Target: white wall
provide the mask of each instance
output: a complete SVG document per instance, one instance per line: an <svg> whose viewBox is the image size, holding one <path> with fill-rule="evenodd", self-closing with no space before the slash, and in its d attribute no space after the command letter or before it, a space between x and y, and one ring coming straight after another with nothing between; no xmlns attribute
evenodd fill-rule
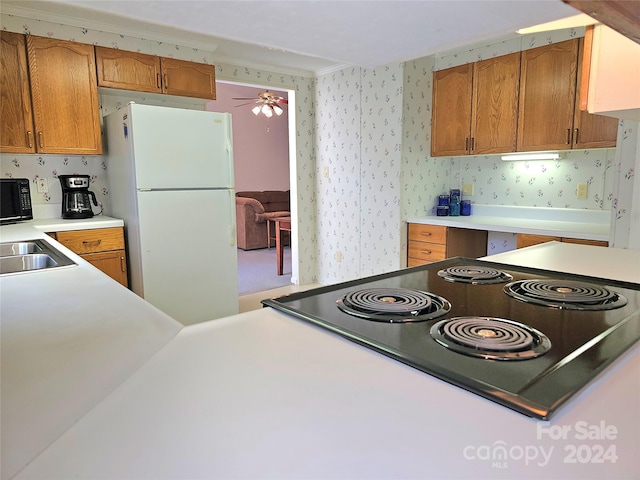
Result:
<svg viewBox="0 0 640 480"><path fill-rule="evenodd" d="M207 103L206 109L210 111L225 112L232 114L234 146L235 191L290 190L288 136L288 108L284 106L282 115L268 118L261 114L255 116L251 110L255 104L250 100L236 100L232 98L256 98L265 88L250 87L222 82L217 82L217 100ZM287 98L287 92L270 89L274 94Z"/></svg>

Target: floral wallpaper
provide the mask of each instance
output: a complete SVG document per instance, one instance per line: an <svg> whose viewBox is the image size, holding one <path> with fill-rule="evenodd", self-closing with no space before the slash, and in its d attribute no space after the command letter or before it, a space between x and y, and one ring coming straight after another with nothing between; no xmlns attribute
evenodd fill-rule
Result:
<svg viewBox="0 0 640 480"><path fill-rule="evenodd" d="M640 184L635 176L637 170L640 166L640 123L628 120L623 120L618 131L618 135L614 169L616 174L613 190L611 225L611 245L620 248L640 248L640 241L638 237L640 217Z"/></svg>
<svg viewBox="0 0 640 480"><path fill-rule="evenodd" d="M215 57L212 51L92 29L11 15L2 13L0 27L4 30L62 39L204 63L215 64L217 79L264 86L271 86L289 90L290 109L295 104L296 114L296 154L297 162L294 166L297 182L291 189L298 199L297 212L299 221L293 234L298 236L298 264L293 266L292 281L302 284L315 282L316 258L315 188L314 123L314 79L306 77L277 73L251 68L214 62ZM32 188L33 204L43 206L61 203L61 191L56 177L61 174L91 174L91 188L108 210L108 190L106 184L107 161L101 156L16 155L12 154L0 154L0 175L29 178L35 183L38 178L48 178L49 194L39 194ZM136 92L122 96L100 92L100 110L102 116L109 114L132 100L139 103L205 110L204 102L192 101Z"/></svg>
<svg viewBox="0 0 640 480"><path fill-rule="evenodd" d="M318 278L321 283L330 283L397 269L397 260L400 256L401 244L398 234L402 227L398 212L401 196L400 176L401 168L403 65L389 65L379 69L349 68L319 77L317 81L317 129L316 144L318 155L318 231L320 235L318 245Z"/></svg>
<svg viewBox="0 0 640 480"><path fill-rule="evenodd" d="M430 158L432 71L584 35L582 30L572 29L470 47L398 64L369 69L353 67L311 78L216 62L214 52L136 37L1 14L3 29L214 64L218 80L275 87L289 91L290 109L295 109L295 135L292 194L298 201L291 207L298 221L293 233L297 238L298 263L293 265L293 281L302 284L313 282L328 284L397 269L406 264L406 217L433 215L437 195L473 182L476 191L469 198L473 203L532 206L543 208L577 208L613 210L612 227L621 247L629 233L629 207L633 201L634 168L637 163L638 123L620 122L618 148L566 152L562 160L550 162L503 162L498 155L449 158ZM50 194L33 197L36 204L56 204L61 196L55 185L58 174L79 173L91 174L92 188L108 204L105 173L108 166L102 156L1 155L1 176L48 177ZM129 101L203 109L204 105L137 93L120 97L100 92L101 112L104 116ZM574 194L578 183L588 183L588 199L579 201Z"/></svg>

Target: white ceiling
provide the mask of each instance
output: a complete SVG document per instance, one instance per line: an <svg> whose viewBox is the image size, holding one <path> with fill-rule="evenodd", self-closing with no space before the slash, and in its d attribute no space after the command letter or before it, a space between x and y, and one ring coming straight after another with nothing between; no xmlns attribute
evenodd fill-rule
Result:
<svg viewBox="0 0 640 480"><path fill-rule="evenodd" d="M371 67L414 59L484 41L511 37L517 29L574 15L580 12L558 0L358 0L290 0L286 1L218 0L59 0L43 1L21 0L2 0L3 13L33 13L69 17L103 27L117 26L117 32L127 29L137 32L144 38L151 38L155 35L180 39L188 46L194 44L215 51L216 61L235 63L250 66L274 66L284 70L321 73L347 65Z"/></svg>

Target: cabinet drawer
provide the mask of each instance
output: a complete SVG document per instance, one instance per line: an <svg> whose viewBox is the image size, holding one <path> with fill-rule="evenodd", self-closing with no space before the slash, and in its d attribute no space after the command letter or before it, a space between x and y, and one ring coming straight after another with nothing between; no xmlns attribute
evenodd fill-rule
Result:
<svg viewBox="0 0 640 480"><path fill-rule="evenodd" d="M409 241L408 248L408 257L411 258L432 261L444 260L446 257L446 245L442 244L421 242L417 241Z"/></svg>
<svg viewBox="0 0 640 480"><path fill-rule="evenodd" d="M441 226L421 224L416 224L410 223L408 231L408 241L426 242L440 244L445 244L446 240L447 226Z"/></svg>
<svg viewBox="0 0 640 480"><path fill-rule="evenodd" d="M123 229L119 227L110 228L72 231L57 232L57 240L71 250L78 254L109 251L116 250L124 250L124 240Z"/></svg>
<svg viewBox="0 0 640 480"><path fill-rule="evenodd" d="M432 263L431 261L423 260L422 259L408 258L407 261L407 267L411 267L424 265Z"/></svg>

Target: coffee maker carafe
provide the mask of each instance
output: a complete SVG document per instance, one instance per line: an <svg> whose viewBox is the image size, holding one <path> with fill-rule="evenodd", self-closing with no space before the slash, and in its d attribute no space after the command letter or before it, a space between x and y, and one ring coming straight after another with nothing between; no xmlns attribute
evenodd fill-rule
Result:
<svg viewBox="0 0 640 480"><path fill-rule="evenodd" d="M58 175L62 188L62 218L67 219L80 219L93 217L94 215L91 205L91 199L94 206L99 206L99 204L94 193L88 190L89 184L89 175ZM100 210L98 214L102 213L102 208L100 204Z"/></svg>

